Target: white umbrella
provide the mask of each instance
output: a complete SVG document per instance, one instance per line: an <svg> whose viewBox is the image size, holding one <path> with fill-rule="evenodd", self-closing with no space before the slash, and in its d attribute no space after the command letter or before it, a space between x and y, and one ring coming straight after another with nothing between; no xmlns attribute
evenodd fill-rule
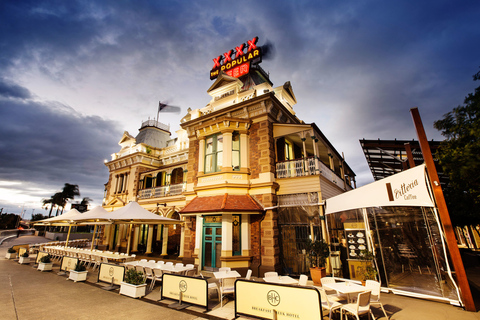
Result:
<svg viewBox="0 0 480 320"><path fill-rule="evenodd" d="M71 219L76 223L83 225L94 225L94 230L92 239L91 250L92 250L94 245L95 239L95 235L98 224L111 224L109 217L111 213L107 211L101 206L98 206L86 212L76 216Z"/></svg>
<svg viewBox="0 0 480 320"><path fill-rule="evenodd" d="M54 217L38 221L35 225L44 225L63 226L67 226L69 227L66 241L65 246L65 248L68 244L71 228L71 226L75 223L71 220L75 217L82 214L77 210L75 209L71 209L71 210L61 215Z"/></svg>
<svg viewBox="0 0 480 320"><path fill-rule="evenodd" d="M123 207L112 212L110 218L112 220L117 224L130 224L129 229L128 241L127 248L127 254L129 254L131 238L132 224L180 224L184 223L180 220L167 218L153 213L147 210L142 207L136 202L131 202Z"/></svg>

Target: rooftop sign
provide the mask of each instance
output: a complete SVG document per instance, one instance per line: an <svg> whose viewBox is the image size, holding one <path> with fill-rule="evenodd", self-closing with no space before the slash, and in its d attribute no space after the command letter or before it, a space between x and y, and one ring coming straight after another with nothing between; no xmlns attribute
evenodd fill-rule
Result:
<svg viewBox="0 0 480 320"><path fill-rule="evenodd" d="M250 64L254 59L256 63L260 63L262 56L261 47L257 47L258 37L255 37L251 40L247 41L247 44L243 43L236 47L213 59L214 64L210 73L210 79L212 80L218 77L220 71L224 71L228 75L234 77L239 77L248 73L250 69Z"/></svg>

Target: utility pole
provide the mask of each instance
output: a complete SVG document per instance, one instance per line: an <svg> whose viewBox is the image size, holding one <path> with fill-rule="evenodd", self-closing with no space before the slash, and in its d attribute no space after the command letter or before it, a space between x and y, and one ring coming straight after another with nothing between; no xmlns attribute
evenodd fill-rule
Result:
<svg viewBox="0 0 480 320"><path fill-rule="evenodd" d="M425 162L430 183L432 189L447 243L447 247L449 252L456 275L457 281L460 289L461 299L467 311L476 311L475 306L468 281L462 259L458 247L453 228L448 210L440 183L435 165L430 148L419 113L418 108L412 108L410 110L415 126L423 157Z"/></svg>

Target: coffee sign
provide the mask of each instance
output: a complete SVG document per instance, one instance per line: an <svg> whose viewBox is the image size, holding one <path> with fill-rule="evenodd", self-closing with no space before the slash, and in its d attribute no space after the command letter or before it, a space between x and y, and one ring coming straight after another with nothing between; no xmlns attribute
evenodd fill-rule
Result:
<svg viewBox="0 0 480 320"><path fill-rule="evenodd" d="M213 59L214 64L210 72L210 79L212 80L218 77L220 71L224 71L228 75L234 77L239 77L249 73L251 62L260 63L262 58L261 47L257 47L258 37L254 37L252 40L248 40L246 45L244 43L220 55Z"/></svg>

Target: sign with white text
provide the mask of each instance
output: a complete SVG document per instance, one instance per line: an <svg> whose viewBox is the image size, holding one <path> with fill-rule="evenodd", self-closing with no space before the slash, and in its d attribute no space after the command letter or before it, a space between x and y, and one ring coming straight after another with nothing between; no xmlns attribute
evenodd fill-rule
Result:
<svg viewBox="0 0 480 320"><path fill-rule="evenodd" d="M60 270L65 271L70 271L75 269L75 266L78 262L78 258L69 257L67 256L63 256L62 259L61 263Z"/></svg>
<svg viewBox="0 0 480 320"><path fill-rule="evenodd" d="M315 288L291 286L267 283L242 280L235 281L235 318L241 314L266 319L272 319L275 313L278 320L296 319L301 320L321 320L323 317L320 294Z"/></svg>
<svg viewBox="0 0 480 320"><path fill-rule="evenodd" d="M206 307L208 310L208 283L206 279L170 274L163 274L162 276L161 299L166 298L177 300L179 300L181 295L182 302L189 303Z"/></svg>
<svg viewBox="0 0 480 320"><path fill-rule="evenodd" d="M112 264L102 263L99 270L98 276L98 280L97 282L101 281L109 283L112 283L112 278L113 280L113 284L118 285L122 282L123 282L125 273L125 267Z"/></svg>

